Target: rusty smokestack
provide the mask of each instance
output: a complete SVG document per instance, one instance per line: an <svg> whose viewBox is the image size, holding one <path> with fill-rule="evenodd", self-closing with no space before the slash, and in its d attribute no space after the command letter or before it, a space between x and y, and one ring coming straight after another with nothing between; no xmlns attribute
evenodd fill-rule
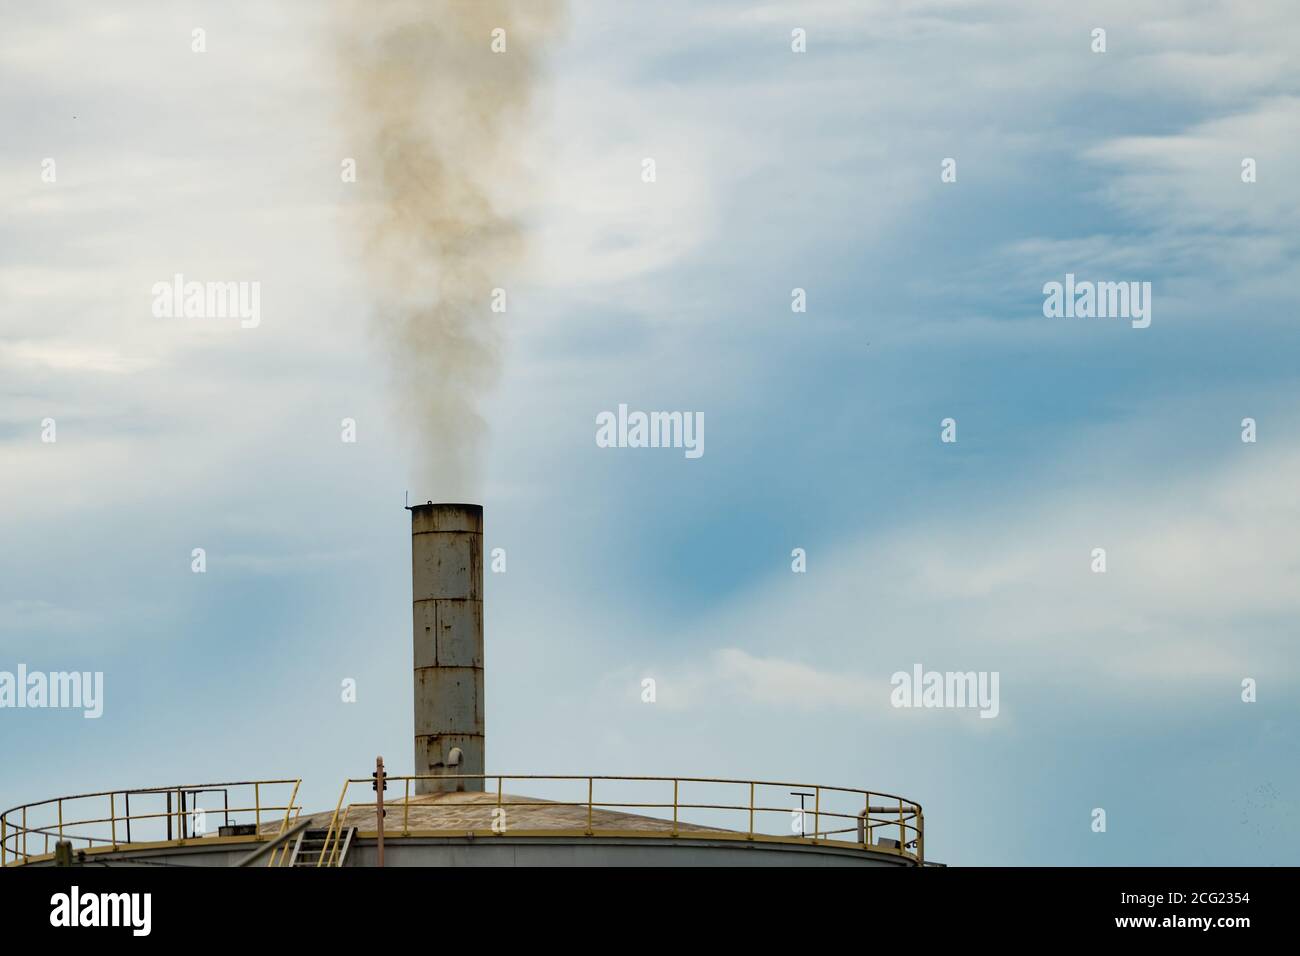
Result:
<svg viewBox="0 0 1300 956"><path fill-rule="evenodd" d="M415 774L485 773L483 634L483 508L478 504L429 503L411 507L413 611ZM483 790L482 780L419 780L415 788L416 794L460 790Z"/></svg>

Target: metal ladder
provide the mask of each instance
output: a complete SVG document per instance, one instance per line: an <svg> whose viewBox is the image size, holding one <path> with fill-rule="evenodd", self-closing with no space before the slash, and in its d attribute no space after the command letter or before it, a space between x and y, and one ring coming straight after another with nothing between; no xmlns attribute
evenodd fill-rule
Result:
<svg viewBox="0 0 1300 956"><path fill-rule="evenodd" d="M289 867L343 866L348 854L352 840L357 831L356 827L341 828L333 837L329 828L307 829L297 836L288 864ZM321 863L321 854L328 840L331 848L329 855L333 860L327 859Z"/></svg>

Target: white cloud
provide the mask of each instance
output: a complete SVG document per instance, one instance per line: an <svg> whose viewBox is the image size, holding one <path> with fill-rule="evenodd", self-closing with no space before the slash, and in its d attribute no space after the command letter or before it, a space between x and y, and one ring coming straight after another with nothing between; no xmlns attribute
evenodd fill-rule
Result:
<svg viewBox="0 0 1300 956"><path fill-rule="evenodd" d="M1107 192L1108 198L1138 220L1188 230L1212 229L1234 231L1244 228L1294 237L1292 225L1300 215L1300 181L1289 172L1289 157L1300 137L1300 97L1277 96L1254 102L1242 112L1202 122L1176 134L1116 137L1094 147L1086 154L1092 160L1116 171L1119 179ZM1253 184L1242 183L1242 159L1249 157L1258 161L1258 181ZM1222 236L1207 237L1221 243Z"/></svg>
<svg viewBox="0 0 1300 956"><path fill-rule="evenodd" d="M0 634L45 635L52 633L62 634L84 631L95 623L95 616L83 610L61 606L44 600L13 599L0 603Z"/></svg>
<svg viewBox="0 0 1300 956"><path fill-rule="evenodd" d="M1241 444L1229 453L1237 461L1206 472L1165 478L1153 485L1124 479L1122 469L1103 487L1056 486L1052 477L1070 469L1068 461L1037 477L1043 490L1025 499L1011 496L985 511L944 515L825 554L810 554L808 574L763 581L690 630L684 643L700 648L700 664L677 669L678 697L668 679L661 684L661 697L672 706L702 706L726 695L778 708L870 707L870 687L887 689L888 675L917 663L936 670L1000 670L1004 698L1014 700L1017 687L1071 686L1098 700L1198 694L1208 680L1230 693L1243 676L1265 674L1276 684L1292 684L1297 676L1291 626L1300 616L1300 507L1291 478L1300 471L1300 451ZM716 634L749 635L746 645L709 649ZM1091 572L1094 547L1107 549L1107 573ZM819 668L787 659L793 646Z"/></svg>
<svg viewBox="0 0 1300 956"><path fill-rule="evenodd" d="M776 657L759 657L737 647L725 647L715 651L695 664L654 670L658 703L672 710L687 710L714 706L728 701L754 703L763 707L807 711L826 709L877 709L884 697L870 691L865 680L848 675L823 672L805 663ZM605 678L609 684L627 688L633 686L628 674L621 673Z"/></svg>
<svg viewBox="0 0 1300 956"><path fill-rule="evenodd" d="M121 375L137 372L154 364L150 359L139 356L128 356L113 348L95 348L73 343L44 343L17 342L8 344L0 342L0 366L8 365L14 368L27 368L31 366L39 366L59 371L100 372Z"/></svg>
<svg viewBox="0 0 1300 956"><path fill-rule="evenodd" d="M320 566L355 561L365 556L360 549L341 549L336 551L308 551L286 554L239 554L223 555L217 552L209 556L209 561L214 565L266 575L301 573L319 573Z"/></svg>

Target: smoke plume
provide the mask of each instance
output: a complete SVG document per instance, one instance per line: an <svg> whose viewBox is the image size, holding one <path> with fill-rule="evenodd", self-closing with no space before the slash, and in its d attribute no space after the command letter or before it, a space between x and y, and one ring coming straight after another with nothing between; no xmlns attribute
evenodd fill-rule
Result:
<svg viewBox="0 0 1300 956"><path fill-rule="evenodd" d="M479 463L486 429L479 402L499 373L502 314L492 312L493 289L504 287L526 249L524 231L503 208L503 195L520 196L515 159L525 138L532 97L539 82L541 57L562 23L562 0L337 0L346 140L357 162L357 187L365 192L359 215L360 252L374 305L374 327L390 357L396 395L405 431L411 435L416 495L441 500L477 500Z"/></svg>

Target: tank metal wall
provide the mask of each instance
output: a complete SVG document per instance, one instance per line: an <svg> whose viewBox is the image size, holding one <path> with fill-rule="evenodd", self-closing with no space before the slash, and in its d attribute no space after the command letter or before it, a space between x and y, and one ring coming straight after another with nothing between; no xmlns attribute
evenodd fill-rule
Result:
<svg viewBox="0 0 1300 956"><path fill-rule="evenodd" d="M890 854L821 845L679 838L674 840L594 837L448 838L390 837L385 840L385 867L514 866L877 866L896 867L909 865ZM101 864L111 860L148 865L166 862L173 865L232 867L256 849L256 844L217 846L198 839L182 846L98 854L94 858ZM375 839L357 839L351 844L344 866L374 867L378 863ZM31 866L53 866L52 862L40 862ZM265 858L256 865L266 866Z"/></svg>
<svg viewBox="0 0 1300 956"><path fill-rule="evenodd" d="M508 836L474 839L386 838L385 843L385 867L524 866L638 866L708 867L873 866L897 867L907 865L891 854L825 846L721 840L656 838L650 839L592 837L570 838L529 837L512 839ZM346 866L376 866L377 854L373 839L353 842Z"/></svg>

